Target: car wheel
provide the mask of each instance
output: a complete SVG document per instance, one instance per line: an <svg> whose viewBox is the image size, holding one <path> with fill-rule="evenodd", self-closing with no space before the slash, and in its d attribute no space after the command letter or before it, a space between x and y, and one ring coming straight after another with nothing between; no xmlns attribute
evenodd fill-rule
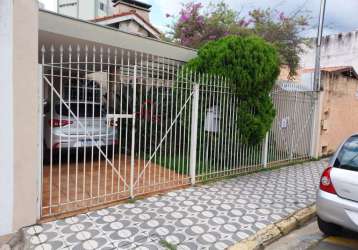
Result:
<svg viewBox="0 0 358 250"><path fill-rule="evenodd" d="M337 235L340 232L341 228L341 227L335 224L326 222L321 219L322 218L317 217L318 226L321 232L322 232L326 235L331 236Z"/></svg>

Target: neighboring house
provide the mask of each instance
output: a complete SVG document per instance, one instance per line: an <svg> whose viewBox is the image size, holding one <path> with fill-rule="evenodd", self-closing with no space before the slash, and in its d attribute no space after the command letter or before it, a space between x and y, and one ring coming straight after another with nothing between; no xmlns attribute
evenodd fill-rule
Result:
<svg viewBox="0 0 358 250"><path fill-rule="evenodd" d="M321 100L320 125L319 150L320 155L329 155L335 152L344 139L345 139L352 134L358 132L357 128L358 120L358 76L355 70L352 66L339 66L335 67L323 67L321 70L321 89L320 102ZM305 71L312 72L314 69L309 69Z"/></svg>
<svg viewBox="0 0 358 250"><path fill-rule="evenodd" d="M323 37L322 42L320 62L322 67L333 67L351 65L358 72L358 31L352 31L350 32L334 34ZM315 58L316 52L315 43L315 39L311 38L308 46L304 46L305 52L300 55L300 64L299 68L302 69L314 68L315 64ZM282 66L279 78L281 80L289 80L297 81L300 77L301 72L298 70L298 75L294 77L290 78L289 75L289 68L286 66ZM306 75L306 81L313 81L313 77L311 77L312 73Z"/></svg>
<svg viewBox="0 0 358 250"><path fill-rule="evenodd" d="M151 5L135 0L58 0L57 13L83 20L92 21L98 24L104 25L126 32L146 37L158 39L160 38L160 31L151 24L149 15L150 13Z"/></svg>
<svg viewBox="0 0 358 250"><path fill-rule="evenodd" d="M131 12L126 12L93 20L98 24L100 24L115 28L126 32L136 34L141 36L154 38L159 40L160 36L160 32L157 29L144 19L137 13L134 11L129 11Z"/></svg>
<svg viewBox="0 0 358 250"><path fill-rule="evenodd" d="M358 31L351 31L351 32L335 34L324 37L322 41L321 56L321 67L329 67L344 66L349 65L353 66L355 70L358 70ZM314 68L315 56L315 40L311 38L311 45L308 47L306 47L306 52L301 55L301 63L300 61L301 68Z"/></svg>
<svg viewBox="0 0 358 250"><path fill-rule="evenodd" d="M319 105L320 109L318 118L320 122L319 127L320 135L319 133L317 149L320 156L332 154L338 147L342 141L350 135L358 132L357 128L358 120L358 75L353 66L337 66L333 67L321 67L321 85L318 97ZM301 89L313 91L313 82L314 68L299 69L295 81L280 81L282 88L288 90ZM291 112L293 115L294 111Z"/></svg>
<svg viewBox="0 0 358 250"><path fill-rule="evenodd" d="M321 52L321 85L318 99L320 108L319 119L320 122L319 127L320 134L318 140L317 150L320 155L328 155L333 153L344 139L353 133L357 133L358 115L358 77L357 73L358 67L358 31L351 31L353 32L341 33L327 36L323 38ZM297 87L313 91L314 87L315 46L314 39L311 39L311 45L305 48L306 52L301 55L300 67L297 72L297 74L291 81L290 88ZM289 71L287 67L282 67L279 80L288 80L288 75Z"/></svg>
<svg viewBox="0 0 358 250"><path fill-rule="evenodd" d="M91 20L100 17L111 15L114 13L114 9L113 5L112 0L57 0L57 12L60 14L70 16L78 19L87 20Z"/></svg>
<svg viewBox="0 0 358 250"><path fill-rule="evenodd" d="M358 132L355 125L358 124L358 79L357 75L358 65L358 31L351 31L353 32L342 33L325 36L322 41L321 56L321 91L320 98L321 104L320 123L319 151L320 155L325 155L332 154L346 137L354 133ZM313 38L310 46L306 47L306 52L301 55L300 69L296 78L301 85L312 88L314 79L315 52L315 42Z"/></svg>

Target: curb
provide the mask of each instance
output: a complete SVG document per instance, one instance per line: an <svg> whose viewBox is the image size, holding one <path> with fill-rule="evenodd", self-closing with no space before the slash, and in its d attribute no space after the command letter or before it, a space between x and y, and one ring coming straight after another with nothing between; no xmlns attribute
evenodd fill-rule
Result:
<svg viewBox="0 0 358 250"><path fill-rule="evenodd" d="M316 214L316 206L315 204L297 211L288 217L280 221L266 227L260 230L255 234L240 242L228 248L230 250L257 250L262 249L274 241L286 235L295 229L304 224L314 217Z"/></svg>

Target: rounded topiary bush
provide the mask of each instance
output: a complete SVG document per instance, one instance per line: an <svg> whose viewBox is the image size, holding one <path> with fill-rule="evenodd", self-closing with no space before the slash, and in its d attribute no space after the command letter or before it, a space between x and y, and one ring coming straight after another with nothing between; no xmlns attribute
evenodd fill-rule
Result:
<svg viewBox="0 0 358 250"><path fill-rule="evenodd" d="M257 144L263 139L266 133L271 127L275 114L274 107L270 97L270 93L274 85L279 73L279 57L275 48L270 44L258 37L252 36L245 37L235 36L228 36L219 40L210 42L199 49L198 56L187 63L185 67L189 68L200 73L206 73L224 76L229 79L231 89L239 99L240 103L236 108L238 113L237 118L238 126L245 142L251 144Z"/></svg>

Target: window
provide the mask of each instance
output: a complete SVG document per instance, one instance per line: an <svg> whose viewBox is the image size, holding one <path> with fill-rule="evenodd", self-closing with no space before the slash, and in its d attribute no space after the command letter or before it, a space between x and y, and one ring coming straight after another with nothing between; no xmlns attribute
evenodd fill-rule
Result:
<svg viewBox="0 0 358 250"><path fill-rule="evenodd" d="M77 79L71 79L71 91L68 84L64 84L62 95L63 95L63 99L68 100L77 101L75 100L86 101L100 102L101 95L101 91L99 85L99 84L94 81L90 80L87 80L87 88L86 85L86 81L82 80L80 80L79 84L81 85L77 86L77 83L78 85Z"/></svg>
<svg viewBox="0 0 358 250"><path fill-rule="evenodd" d="M101 109L101 105L91 103L87 104L83 103L71 103L70 106L71 111L77 116L81 118L84 117L100 117L100 115L105 116L106 112L105 108ZM72 116L67 107L65 104L62 104L62 110L61 109L61 104L56 104L55 109L56 113L61 115L64 116ZM61 110L62 111L62 115L61 112Z"/></svg>
<svg viewBox="0 0 358 250"><path fill-rule="evenodd" d="M358 171L358 136L351 136L353 137L349 138L343 146L337 157L336 162L335 160L334 166L340 168L349 170Z"/></svg>

